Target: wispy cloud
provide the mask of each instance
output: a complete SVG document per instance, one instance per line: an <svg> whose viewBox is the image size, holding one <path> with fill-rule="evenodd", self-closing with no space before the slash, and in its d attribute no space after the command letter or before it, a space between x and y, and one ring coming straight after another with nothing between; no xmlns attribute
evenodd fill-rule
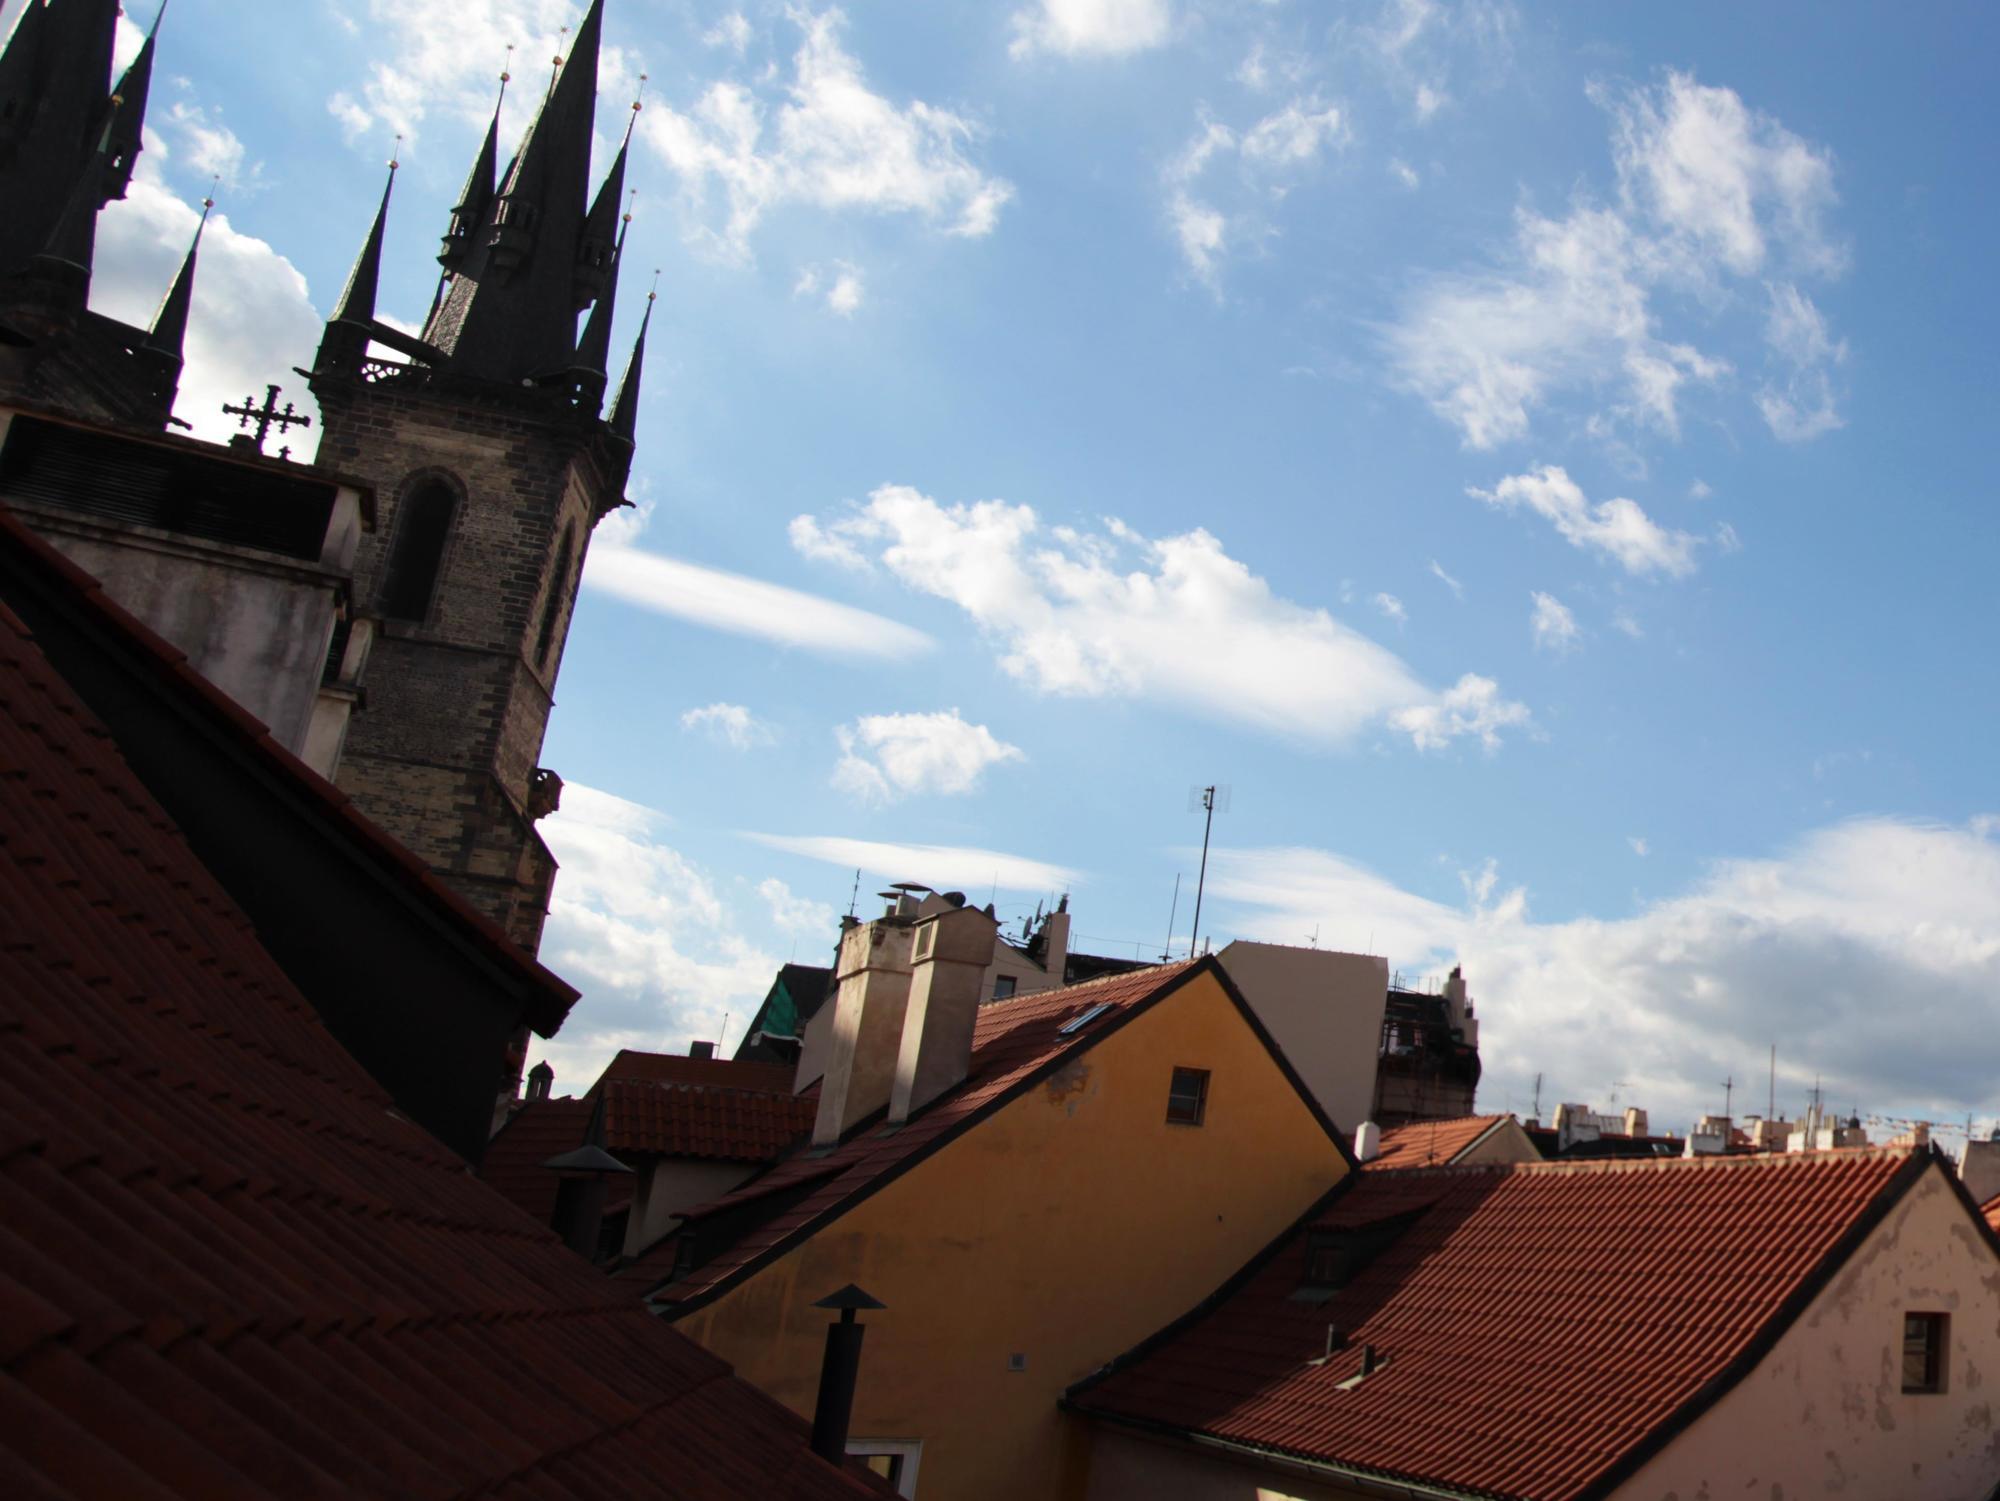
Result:
<svg viewBox="0 0 2000 1501"><path fill-rule="evenodd" d="M768 212L785 205L806 205L826 212L907 213L956 236L981 237L992 231L1014 188L977 165L967 150L984 134L977 121L921 100L898 103L871 88L858 61L841 43L845 16L838 10L787 12L803 34L782 87L727 78L715 81L685 110L661 103L641 114L639 133L680 178L696 243L732 260L747 257L751 236ZM709 185L719 186L727 209L718 226L707 207Z"/></svg>
<svg viewBox="0 0 2000 1501"><path fill-rule="evenodd" d="M1228 125L1202 110L1194 133L1163 169L1166 214L1187 269L1198 280L1216 290L1223 261L1231 253L1270 238L1269 207L1326 154L1345 145L1350 135L1342 109L1317 95L1307 93L1241 127Z"/></svg>
<svg viewBox="0 0 2000 1501"><path fill-rule="evenodd" d="M1694 552L1700 541L1689 534L1660 526L1634 501L1621 497L1592 504L1563 468L1551 465L1503 479L1491 490L1469 489L1467 493L1503 511L1525 509L1550 522L1561 536L1577 548L1602 555L1637 575L1656 571L1679 577L1695 571Z"/></svg>
<svg viewBox="0 0 2000 1501"><path fill-rule="evenodd" d="M1668 320L1723 315L1775 267L1788 277L1837 275L1846 254L1824 225L1834 201L1831 158L1736 96L1676 72L1656 87L1594 93L1609 115L1618 196L1607 204L1582 195L1566 214L1553 218L1525 205L1517 211L1512 251L1495 265L1423 278L1382 338L1395 377L1459 429L1468 447L1487 448L1527 435L1535 412L1561 396L1621 392L1608 409L1590 414L1600 432L1636 424L1675 437L1687 391L1719 384L1734 371L1728 359L1700 350L1686 331L1666 332ZM1818 379L1828 360L1798 365L1779 334L1770 357L1786 374L1761 388L1758 403L1779 436L1806 438L1836 421ZM1773 327L1789 333L1808 320L1789 279L1774 293Z"/></svg>
<svg viewBox="0 0 2000 1501"><path fill-rule="evenodd" d="M764 846L890 880L916 880L940 889L955 888L973 892L997 884L1002 891L1041 892L1072 889L1079 876L1075 870L1049 862L975 847L874 841L838 836L804 836L750 833L744 836Z"/></svg>
<svg viewBox="0 0 2000 1501"><path fill-rule="evenodd" d="M717 702L684 712L679 719L683 729L702 731L715 740L737 750L746 750L773 743L776 734L744 706L723 702Z"/></svg>
<svg viewBox="0 0 2000 1501"><path fill-rule="evenodd" d="M1469 674L1445 691L1428 688L1395 655L1319 608L1284 600L1204 529L1153 540L1114 520L1095 533L1044 525L1032 508L996 500L946 506L908 486L884 485L844 515L825 523L807 516L794 523L794 543L810 555L835 558L847 566L882 567L908 587L959 606L990 638L1006 673L1044 692L1069 697L1146 698L1288 739L1332 745L1348 742L1371 726L1386 725L1428 749L1464 735L1492 747L1503 729L1527 724L1527 709L1503 699L1492 681Z"/></svg>
<svg viewBox="0 0 2000 1501"><path fill-rule="evenodd" d="M1449 588L1455 597L1462 600L1464 596L1463 584L1455 577L1445 570L1437 560L1433 559L1428 563L1429 571Z"/></svg>
<svg viewBox="0 0 2000 1501"><path fill-rule="evenodd" d="M1531 634L1535 648L1561 655L1573 651L1580 642L1581 633L1572 611L1557 598L1545 592L1533 591L1530 621Z"/></svg>
<svg viewBox="0 0 2000 1501"><path fill-rule="evenodd" d="M1034 0L1033 4L1013 15L1014 38L1009 48L1011 56L1022 59L1045 53L1074 58L1121 56L1158 47L1168 39L1173 17L1167 0Z"/></svg>

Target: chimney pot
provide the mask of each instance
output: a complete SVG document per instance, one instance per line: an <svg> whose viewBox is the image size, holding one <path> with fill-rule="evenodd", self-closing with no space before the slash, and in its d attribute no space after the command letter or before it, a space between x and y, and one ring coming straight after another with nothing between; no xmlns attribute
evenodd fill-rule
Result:
<svg viewBox="0 0 2000 1501"><path fill-rule="evenodd" d="M856 1311L882 1309L885 1305L851 1283L814 1304L818 1307L838 1310L841 1318L829 1324L821 1374L812 1422L811 1445L813 1452L834 1465L844 1464L847 1438L857 1379L861 1348L866 1326L856 1322Z"/></svg>
<svg viewBox="0 0 2000 1501"><path fill-rule="evenodd" d="M716 1042L712 1041L691 1041L689 1056L694 1059L710 1060L715 1057Z"/></svg>
<svg viewBox="0 0 2000 1501"><path fill-rule="evenodd" d="M1356 1129L1353 1146L1356 1161L1364 1163L1375 1160L1381 1153L1381 1129L1377 1123L1367 1120Z"/></svg>
<svg viewBox="0 0 2000 1501"><path fill-rule="evenodd" d="M530 1102L547 1099L551 1092L554 1075L552 1067L544 1060L536 1064L528 1073L526 1099Z"/></svg>

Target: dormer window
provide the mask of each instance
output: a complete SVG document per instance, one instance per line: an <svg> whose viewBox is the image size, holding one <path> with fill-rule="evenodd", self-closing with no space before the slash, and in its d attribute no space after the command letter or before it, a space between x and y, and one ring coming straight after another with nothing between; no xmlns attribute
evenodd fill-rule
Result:
<svg viewBox="0 0 2000 1501"><path fill-rule="evenodd" d="M1329 1297L1350 1285L1421 1217L1422 1209L1364 1225L1312 1229L1307 1234L1306 1261L1300 1294L1309 1298Z"/></svg>

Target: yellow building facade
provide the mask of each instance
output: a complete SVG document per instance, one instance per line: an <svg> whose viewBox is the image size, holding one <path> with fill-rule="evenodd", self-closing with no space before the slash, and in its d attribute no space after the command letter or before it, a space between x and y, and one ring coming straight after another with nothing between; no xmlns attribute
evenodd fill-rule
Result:
<svg viewBox="0 0 2000 1501"><path fill-rule="evenodd" d="M1081 1496L1088 1483L1088 1438L1056 1406L1065 1388L1197 1305L1339 1183L1350 1168L1337 1141L1210 961L1106 1034L847 1208L807 1239L680 1318L676 1326L734 1364L738 1373L809 1417L814 1406L829 1314L812 1303L853 1282L888 1305L864 1318L868 1326L850 1434L850 1451L894 1454L906 1492L933 1501ZM1177 1069L1207 1072L1200 1125L1169 1121L1169 1095Z"/></svg>

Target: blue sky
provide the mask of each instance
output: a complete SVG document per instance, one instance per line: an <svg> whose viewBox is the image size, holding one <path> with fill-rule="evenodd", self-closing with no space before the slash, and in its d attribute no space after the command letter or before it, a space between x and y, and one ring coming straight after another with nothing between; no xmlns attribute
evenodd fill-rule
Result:
<svg viewBox="0 0 2000 1501"><path fill-rule="evenodd" d="M600 161L644 81L621 339L661 268L631 510L599 529L544 757L572 787L549 835L565 865L544 957L587 991L551 1057L578 1088L616 1044L672 1047L741 1023L782 960L822 961L855 879L961 886L1015 919L1067 888L1088 948L1161 952L1176 872L1191 887L1201 827L1188 788L1225 782L1203 932L1380 952L1412 979L1462 961L1485 1020L1486 1106L1620 1097L1678 1129L1779 1050L1781 1109L1823 1076L1834 1104L1881 1115L1992 1118L2000 999L2000 792L1994 791L1992 311L1994 19L1982 8L1649 7L1066 0L809 8L608 0ZM159 297L212 174L220 176L182 413L217 434L215 404L305 361L365 227L395 135L403 134L383 309L414 322L429 303L437 238L515 42L508 130L538 95L574 0L409 0L257 7L179 0L167 20L142 184L107 217L98 305L141 314Z"/></svg>

